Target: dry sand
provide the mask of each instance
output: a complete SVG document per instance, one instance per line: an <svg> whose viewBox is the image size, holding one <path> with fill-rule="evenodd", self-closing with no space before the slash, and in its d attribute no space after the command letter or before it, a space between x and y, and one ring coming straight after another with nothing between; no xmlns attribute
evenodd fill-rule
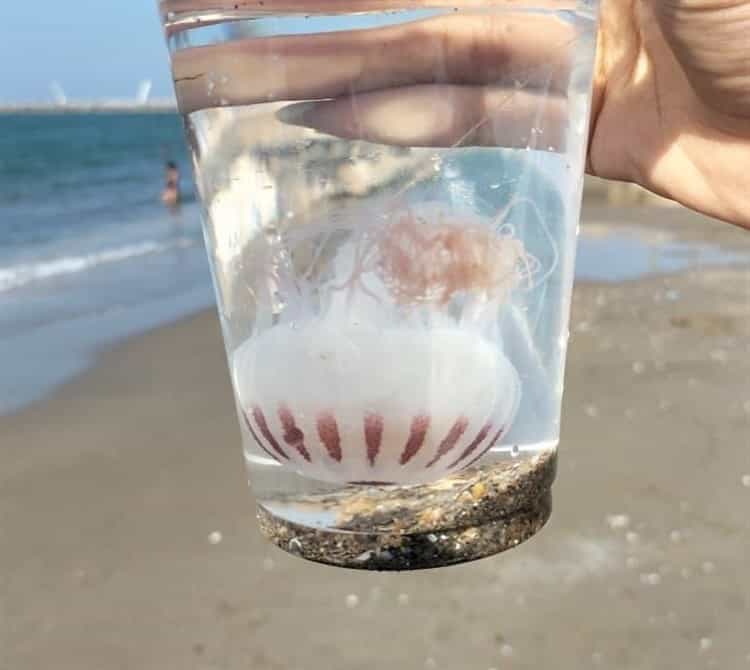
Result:
<svg viewBox="0 0 750 670"><path fill-rule="evenodd" d="M464 566L413 574L362 574L310 564L284 554L260 540L245 479L218 323L210 312L128 342L104 356L96 368L35 407L0 422L0 670L228 670L533 669L750 668L750 355L750 269L711 268L627 283L578 285L575 297L559 470L551 522L535 539L504 555ZM586 218L613 226L623 219L651 219L682 238L710 238L728 247L750 246L750 235L673 210L592 210Z"/></svg>

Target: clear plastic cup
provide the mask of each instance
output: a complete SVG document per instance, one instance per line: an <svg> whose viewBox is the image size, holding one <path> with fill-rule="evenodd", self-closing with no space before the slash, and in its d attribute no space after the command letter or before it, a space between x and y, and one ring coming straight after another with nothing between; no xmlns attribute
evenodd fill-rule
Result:
<svg viewBox="0 0 750 670"><path fill-rule="evenodd" d="M160 5L170 49L176 93L185 122L204 214L204 225L251 486L257 499L261 530L275 544L311 560L363 569L412 569L457 563L497 553L530 537L548 520L555 468L576 239L587 137L598 6L596 1L411 2L406 0L226 2L222 0L162 0Z"/></svg>

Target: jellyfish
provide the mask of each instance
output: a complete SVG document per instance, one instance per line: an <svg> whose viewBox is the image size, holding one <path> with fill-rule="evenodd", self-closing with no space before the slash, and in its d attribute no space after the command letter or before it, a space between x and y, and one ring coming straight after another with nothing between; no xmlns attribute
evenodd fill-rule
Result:
<svg viewBox="0 0 750 670"><path fill-rule="evenodd" d="M471 466L501 441L513 423L521 398L521 378L497 341L487 336L487 324L496 324L498 312L514 291L531 280L539 265L508 226L494 229L481 221L450 218L433 208L423 206L417 212L404 208L370 224L337 222L335 231L307 231L317 239L308 269L276 272L287 277L284 290L290 303L287 318L251 337L233 353L232 368L243 422L252 441L265 458L305 476L334 483L421 484ZM334 232L340 237L325 270L311 269L323 253L320 249ZM315 309L309 309L313 292L317 295Z"/></svg>

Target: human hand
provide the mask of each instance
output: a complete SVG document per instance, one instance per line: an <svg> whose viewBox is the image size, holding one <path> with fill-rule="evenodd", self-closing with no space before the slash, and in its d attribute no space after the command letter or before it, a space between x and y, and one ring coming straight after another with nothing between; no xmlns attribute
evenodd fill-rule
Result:
<svg viewBox="0 0 750 670"><path fill-rule="evenodd" d="M445 146L471 144L551 148L563 142L571 40L578 38L572 26L552 15L507 12L436 16L409 23L358 31L246 39L178 52L173 60L177 92L184 112L215 106L284 101L306 101L285 106L279 115L282 120L345 138L408 146ZM603 0L591 115L588 170L597 176L631 181L709 215L750 227L750 37L750 2L735 0ZM270 13L296 10L336 11L336 0L270 0L264 4ZM219 9L222 0L162 0L164 10ZM361 0L349 3L348 10L403 8L403 0ZM532 4L557 9L576 6L564 0L538 0ZM460 8L488 8L488 2L466 0ZM245 0L231 7L258 10L258 3ZM444 3L439 0L428 3L433 8ZM537 127L530 133L533 116Z"/></svg>
<svg viewBox="0 0 750 670"><path fill-rule="evenodd" d="M599 177L631 181L700 212L750 228L750 3L746 0L605 0L602 7L597 64L594 83L588 170Z"/></svg>

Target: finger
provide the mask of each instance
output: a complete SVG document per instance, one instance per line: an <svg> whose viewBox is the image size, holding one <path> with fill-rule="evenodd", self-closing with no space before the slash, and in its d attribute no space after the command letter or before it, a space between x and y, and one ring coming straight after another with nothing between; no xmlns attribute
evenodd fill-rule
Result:
<svg viewBox="0 0 750 670"><path fill-rule="evenodd" d="M331 98L392 87L428 83L471 84L519 84L547 89L565 90L573 48L569 48L576 35L574 26L553 15L535 15L523 13L479 13L470 15L451 15L382 28L317 34L254 38L184 49L173 54L173 70L177 94L183 113L205 108L230 105L245 105L269 101Z"/></svg>
<svg viewBox="0 0 750 670"><path fill-rule="evenodd" d="M377 91L330 101L300 103L283 108L276 114L283 122L312 129L341 138L390 145L415 147L492 146L542 148L546 150L561 150L568 106L564 98L513 89L448 85L418 85Z"/></svg>

